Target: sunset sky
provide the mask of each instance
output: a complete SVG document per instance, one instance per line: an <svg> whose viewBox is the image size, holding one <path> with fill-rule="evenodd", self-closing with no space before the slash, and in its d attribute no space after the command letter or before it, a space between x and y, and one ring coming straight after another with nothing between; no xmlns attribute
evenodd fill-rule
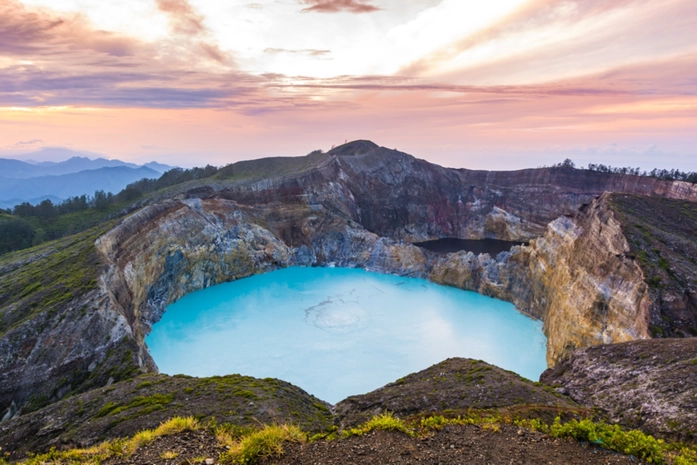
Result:
<svg viewBox="0 0 697 465"><path fill-rule="evenodd" d="M367 139L446 166L491 169L512 169L552 164L569 157L582 166L590 162L626 166L678 168L697 172L697 0L257 0L253 2L224 0L0 0L0 157L21 156L45 147L64 147L137 162L153 160L184 166L225 163L264 156L296 156L354 139Z"/></svg>

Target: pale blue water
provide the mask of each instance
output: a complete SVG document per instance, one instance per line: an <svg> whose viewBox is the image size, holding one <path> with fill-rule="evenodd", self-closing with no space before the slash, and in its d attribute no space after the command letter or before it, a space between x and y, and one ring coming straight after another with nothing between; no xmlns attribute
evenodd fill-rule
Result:
<svg viewBox="0 0 697 465"><path fill-rule="evenodd" d="M189 294L171 305L145 340L162 374L185 374L202 377L237 373L258 377L274 377L290 382L326 401L335 403L351 395L365 393L451 357L466 357L484 360L536 381L546 368L545 354L546 338L542 332L542 324L517 312L512 304L474 293L434 284L427 281L373 273L358 269L294 267L223 284Z"/></svg>

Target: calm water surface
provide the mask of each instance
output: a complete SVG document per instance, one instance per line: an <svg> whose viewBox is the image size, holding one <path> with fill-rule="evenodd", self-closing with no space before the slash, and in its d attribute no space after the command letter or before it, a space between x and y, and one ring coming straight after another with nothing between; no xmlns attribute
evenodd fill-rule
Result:
<svg viewBox="0 0 697 465"><path fill-rule="evenodd" d="M161 372L168 374L181 373L199 377L237 373L258 377L273 377L288 381L324 400L334 403L350 395L365 393L413 372L426 368L449 357L468 357L483 360L518 373L526 378L537 380L546 367L545 352L546 339L542 332L542 324L517 312L512 304L474 293L437 285L424 280L371 273L359 269L294 267L223 284L189 294L171 305L145 340Z"/></svg>
<svg viewBox="0 0 697 465"><path fill-rule="evenodd" d="M496 257L499 253L509 251L513 246L526 244L522 242L515 242L492 239L470 240L454 238L443 238L443 239L414 243L414 245L439 253L449 253L463 251L471 252L477 255L487 253L492 257Z"/></svg>

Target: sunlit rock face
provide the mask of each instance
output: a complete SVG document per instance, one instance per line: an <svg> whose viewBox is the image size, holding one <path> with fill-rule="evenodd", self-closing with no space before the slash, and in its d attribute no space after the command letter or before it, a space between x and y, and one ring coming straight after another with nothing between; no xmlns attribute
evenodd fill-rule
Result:
<svg viewBox="0 0 697 465"><path fill-rule="evenodd" d="M606 195L586 206L575 218L562 217L550 223L545 234L527 246L515 246L509 254L501 254L495 260L485 255L476 256L462 252L445 257L434 265L430 277L433 281L473 290L515 303L518 309L543 320L548 342L547 358L550 366L576 348L608 343L647 338L650 299L640 266L629 255L629 247L608 203Z"/></svg>
<svg viewBox="0 0 697 465"><path fill-rule="evenodd" d="M80 380L94 375L94 382L112 377L106 359L147 371L157 370L142 341L168 305L193 290L288 266L345 266L429 279L513 302L519 310L542 320L548 341L548 361L551 365L576 347L646 337L646 298L641 270L627 255L622 233L606 201L594 200L605 192L621 192L697 201L697 187L690 184L638 177L553 168L498 172L447 169L365 141L344 145L327 154L301 160L301 168L280 170L278 159L253 162L263 175L213 179L169 189L114 226L94 243L103 263L86 313L81 299L74 300L63 313L71 316L46 327L42 315L31 318L0 338L0 347L13 358L0 359L0 372L8 373L0 384L0 414L14 401L19 407L32 396L55 398L80 386ZM409 243L447 237L467 239L489 238L531 242L494 257L461 252L444 256L428 252ZM48 341L59 341L66 356L54 361ZM58 337L74 328L90 328L90 337ZM28 389L20 389L22 373L33 373ZM108 324L94 326L88 320L96 315ZM37 341L35 350L22 349L29 338ZM62 383L60 393L53 388Z"/></svg>

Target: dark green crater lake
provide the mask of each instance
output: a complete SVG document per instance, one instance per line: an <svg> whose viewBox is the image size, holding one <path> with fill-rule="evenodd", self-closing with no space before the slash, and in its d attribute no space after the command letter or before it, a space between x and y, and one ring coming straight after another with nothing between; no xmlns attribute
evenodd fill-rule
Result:
<svg viewBox="0 0 697 465"><path fill-rule="evenodd" d="M413 243L414 245L438 253L450 253L462 251L472 252L476 255L486 253L493 257L502 252L509 251L513 246L525 244L522 242L515 242L492 239L470 240L451 238L446 238L429 241Z"/></svg>

